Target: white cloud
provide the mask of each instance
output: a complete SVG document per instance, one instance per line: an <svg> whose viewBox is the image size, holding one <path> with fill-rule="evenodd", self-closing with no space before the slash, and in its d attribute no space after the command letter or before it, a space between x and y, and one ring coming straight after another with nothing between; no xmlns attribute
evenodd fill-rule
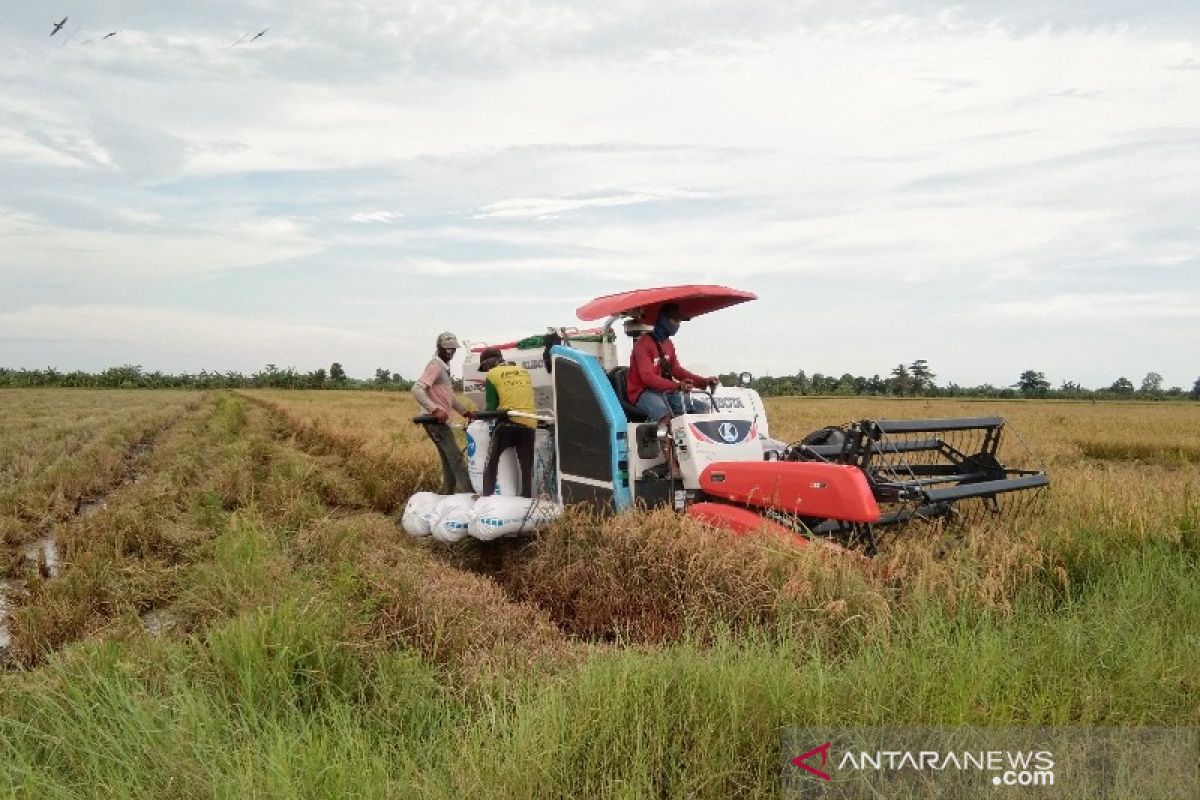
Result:
<svg viewBox="0 0 1200 800"><path fill-rule="evenodd" d="M366 212L357 212L351 215L348 219L352 222L363 224L376 223L389 223L397 220L403 218L403 213L384 210L377 210Z"/></svg>
<svg viewBox="0 0 1200 800"><path fill-rule="evenodd" d="M684 199L701 199L711 197L708 193L674 189L651 189L617 194L555 198L517 198L502 200L484 206L475 217L479 219L554 219L569 212L590 208L610 208Z"/></svg>
<svg viewBox="0 0 1200 800"><path fill-rule="evenodd" d="M1049 325L1085 322L1105 324L1155 320L1200 320L1200 292L1093 292L1089 293L1065 293L1042 298L1001 302L993 306L998 313L1018 318L1039 321Z"/></svg>
<svg viewBox="0 0 1200 800"><path fill-rule="evenodd" d="M144 224L156 221L153 212L117 211L138 226L128 231L77 229L51 224L28 215L0 215L0 240L8 239L12 246L0 252L0 264L8 280L53 276L60 280L97 281L172 281L189 276L216 274L232 270L249 268L318 253L324 246L295 221L284 218L248 218L175 229L145 229Z"/></svg>

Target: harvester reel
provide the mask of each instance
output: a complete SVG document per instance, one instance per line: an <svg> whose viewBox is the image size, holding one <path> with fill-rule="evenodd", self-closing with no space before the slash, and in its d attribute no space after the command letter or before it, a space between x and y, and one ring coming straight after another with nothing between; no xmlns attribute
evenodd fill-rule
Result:
<svg viewBox="0 0 1200 800"><path fill-rule="evenodd" d="M866 420L818 429L785 449L784 460L821 461L854 466L862 470L882 511L879 521L871 525L845 523L834 520L804 520L805 527L816 534L864 544L870 553L877 548L876 529L900 532L910 521L938 521L957 531L993 520L1022 516L1039 502L1049 481L1042 466L1021 439L1002 441L1006 422L1000 417L935 420Z"/></svg>

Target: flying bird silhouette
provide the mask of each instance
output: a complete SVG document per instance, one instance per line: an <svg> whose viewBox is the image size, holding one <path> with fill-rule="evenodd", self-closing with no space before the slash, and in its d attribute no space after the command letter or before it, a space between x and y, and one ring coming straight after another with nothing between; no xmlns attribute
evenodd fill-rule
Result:
<svg viewBox="0 0 1200 800"><path fill-rule="evenodd" d="M264 36L269 29L269 27L259 32L253 37L249 40L251 43Z"/></svg>
<svg viewBox="0 0 1200 800"><path fill-rule="evenodd" d="M61 30L64 26L69 17L65 16L62 20L54 24L53 29L49 35L53 36Z"/></svg>
<svg viewBox="0 0 1200 800"><path fill-rule="evenodd" d="M113 37L117 35L118 31L112 31L103 36L102 39L103 40Z"/></svg>

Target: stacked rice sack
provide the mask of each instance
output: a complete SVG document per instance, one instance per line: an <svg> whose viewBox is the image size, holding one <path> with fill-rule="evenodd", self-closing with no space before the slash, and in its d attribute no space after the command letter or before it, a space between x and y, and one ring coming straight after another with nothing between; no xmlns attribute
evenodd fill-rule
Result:
<svg viewBox="0 0 1200 800"><path fill-rule="evenodd" d="M406 505L401 520L404 531L414 536L431 536L440 542L455 543L468 536L487 541L509 535L528 533L551 522L561 514L561 507L549 500L533 500L519 496L520 474L514 448L501 455L497 468L496 495L480 497L492 430L489 422L476 420L467 427L467 470L474 492L450 495L422 492L413 495ZM554 483L554 441L546 430L537 430L533 482L535 492L544 491Z"/></svg>
<svg viewBox="0 0 1200 800"><path fill-rule="evenodd" d="M539 502L522 497L489 496L481 499L476 502L468 533L476 539L488 541L508 535L530 532L551 522L561 514L561 507L555 503L546 501Z"/></svg>
<svg viewBox="0 0 1200 800"><path fill-rule="evenodd" d="M458 542L468 535L486 542L505 536L530 532L546 525L560 515L561 507L549 501L537 501L522 497L502 496L478 497L467 493L444 496L422 491L412 496L407 503L402 516L402 527L412 536L430 536L439 541L447 543Z"/></svg>

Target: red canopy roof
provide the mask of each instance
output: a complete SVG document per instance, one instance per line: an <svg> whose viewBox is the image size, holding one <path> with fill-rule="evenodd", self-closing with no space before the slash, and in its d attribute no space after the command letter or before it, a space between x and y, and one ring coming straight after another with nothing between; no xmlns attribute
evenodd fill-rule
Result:
<svg viewBox="0 0 1200 800"><path fill-rule="evenodd" d="M644 289L599 297L577 309L577 315L581 320L590 321L642 309L642 321L651 324L657 321L659 307L668 302L676 302L685 316L692 317L718 310L750 300L758 299L756 294L717 285L684 285L679 286Z"/></svg>

